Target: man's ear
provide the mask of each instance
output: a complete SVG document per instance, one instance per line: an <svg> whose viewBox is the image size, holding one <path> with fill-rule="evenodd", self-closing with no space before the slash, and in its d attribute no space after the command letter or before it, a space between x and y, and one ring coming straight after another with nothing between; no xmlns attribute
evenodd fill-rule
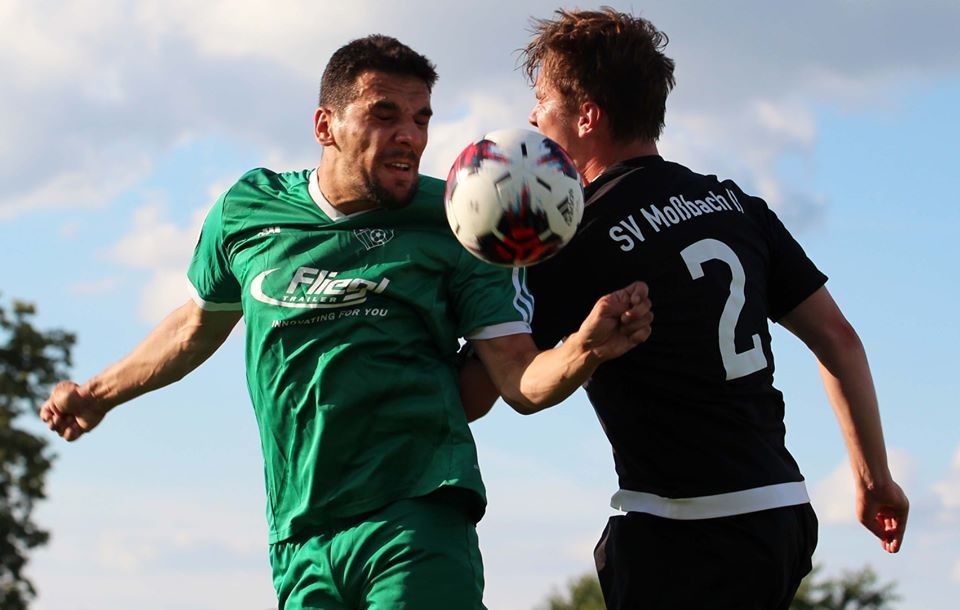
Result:
<svg viewBox="0 0 960 610"><path fill-rule="evenodd" d="M602 110L595 102L589 101L585 101L579 108L577 125L578 127L578 134L581 138L595 133L600 128L600 122L604 115Z"/></svg>
<svg viewBox="0 0 960 610"><path fill-rule="evenodd" d="M314 120L315 140L323 146L331 146L336 144L332 129L332 125L334 118L334 113L330 108L324 107L318 107L315 113Z"/></svg>

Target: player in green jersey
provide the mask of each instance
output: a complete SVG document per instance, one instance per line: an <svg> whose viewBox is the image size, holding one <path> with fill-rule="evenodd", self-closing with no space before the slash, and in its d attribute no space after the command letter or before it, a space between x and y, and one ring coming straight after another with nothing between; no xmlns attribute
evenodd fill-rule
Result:
<svg viewBox="0 0 960 610"><path fill-rule="evenodd" d="M651 317L645 286L638 283L601 298L583 324L560 348L538 353L528 333L533 305L520 270L497 269L474 258L455 241L444 219L441 181L419 175L419 160L427 141L431 89L436 77L432 63L393 38L372 36L349 43L334 53L323 75L314 133L324 150L317 169L282 173L259 169L247 173L218 200L207 216L188 274L197 296L169 316L131 354L82 385L62 381L41 409L42 418L67 441L93 430L111 408L181 378L216 351L242 316L246 325L247 380L264 452L271 562L280 608L372 608L461 609L482 608L483 579L475 526L486 505L475 449L463 410L487 399L470 393L456 355L460 337L469 339L500 392L517 411L532 412L558 403L583 382L601 362L620 355L648 336Z"/></svg>

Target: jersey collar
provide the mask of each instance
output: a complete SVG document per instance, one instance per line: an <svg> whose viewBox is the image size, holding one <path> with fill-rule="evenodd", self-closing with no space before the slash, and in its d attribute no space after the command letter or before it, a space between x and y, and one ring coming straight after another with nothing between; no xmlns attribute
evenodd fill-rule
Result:
<svg viewBox="0 0 960 610"><path fill-rule="evenodd" d="M623 160L608 167L584 188L585 206L590 205L627 175L642 169L663 163L663 158L659 155L648 155Z"/></svg>

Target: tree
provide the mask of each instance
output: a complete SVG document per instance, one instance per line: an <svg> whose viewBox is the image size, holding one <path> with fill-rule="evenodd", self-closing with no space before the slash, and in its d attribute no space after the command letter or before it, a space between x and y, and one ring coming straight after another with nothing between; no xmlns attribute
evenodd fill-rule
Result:
<svg viewBox="0 0 960 610"><path fill-rule="evenodd" d="M817 566L801 583L790 610L893 610L892 603L900 599L894 591L895 583L878 584L876 574L869 566L857 571L845 572L838 578L817 580L821 567ZM605 608L599 583L592 572L569 581L566 596L554 592L538 610L601 610Z"/></svg>
<svg viewBox="0 0 960 610"><path fill-rule="evenodd" d="M803 581L789 610L892 610L892 603L898 600L899 596L894 592L895 583L878 584L875 572L868 566L857 571L845 572L837 579L816 580L821 567L817 566Z"/></svg>
<svg viewBox="0 0 960 610"><path fill-rule="evenodd" d="M550 595L540 610L606 610L599 583L595 575L588 573L568 581L568 588L566 596L556 592Z"/></svg>
<svg viewBox="0 0 960 610"><path fill-rule="evenodd" d="M66 372L71 363L71 349L75 340L74 335L58 330L45 332L35 329L30 321L36 310L31 304L13 301L10 313L0 301L0 610L25 610L37 592L23 573L28 551L47 542L49 534L32 522L32 512L35 502L45 497L44 486L45 476L51 466L53 456L46 451L47 441L17 426L18 417L35 414L55 382L66 377Z"/></svg>

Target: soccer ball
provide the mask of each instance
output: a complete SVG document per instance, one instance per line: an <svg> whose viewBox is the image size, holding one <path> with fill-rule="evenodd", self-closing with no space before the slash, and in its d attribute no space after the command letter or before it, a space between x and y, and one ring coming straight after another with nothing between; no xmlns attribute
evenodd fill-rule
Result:
<svg viewBox="0 0 960 610"><path fill-rule="evenodd" d="M448 223L459 242L476 257L497 266L522 267L541 262L557 253L573 236L582 217L584 200L580 177L572 160L558 144L543 135L528 130L508 129L491 132L466 147L453 164L446 183L445 206Z"/></svg>

